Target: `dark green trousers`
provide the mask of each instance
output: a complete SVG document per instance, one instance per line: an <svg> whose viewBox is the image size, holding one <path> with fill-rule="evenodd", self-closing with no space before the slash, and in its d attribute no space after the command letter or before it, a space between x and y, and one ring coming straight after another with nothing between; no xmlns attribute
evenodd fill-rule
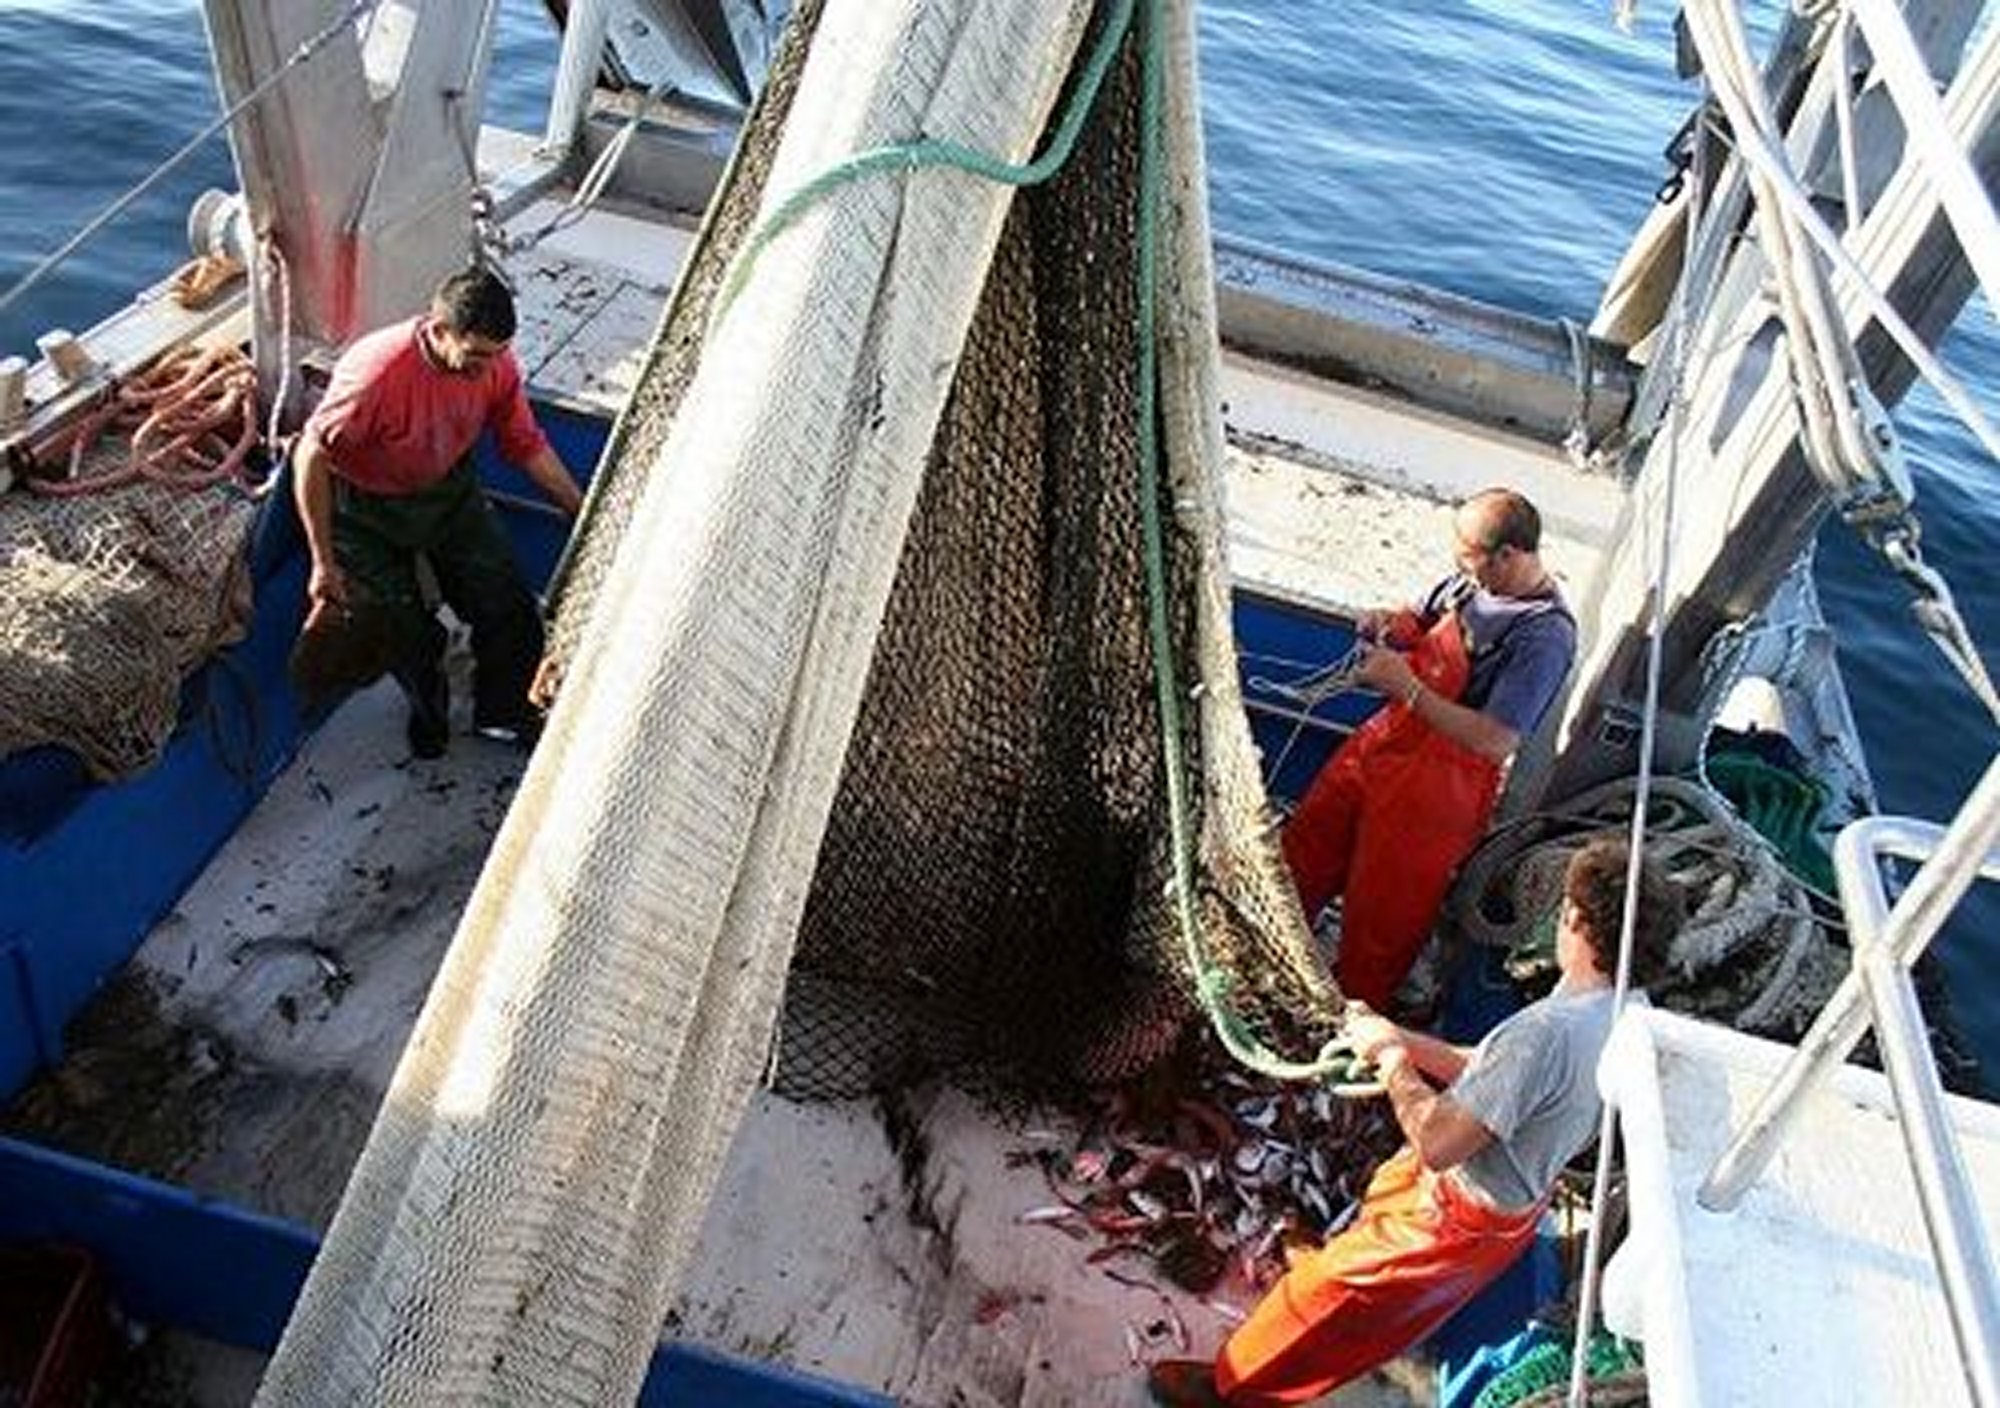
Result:
<svg viewBox="0 0 2000 1408"><path fill-rule="evenodd" d="M336 477L334 532L336 556L353 592L374 611L388 637L397 675L407 687L436 677L447 636L422 591L417 570L419 556L428 558L445 602L470 628L475 667L474 708L476 725L517 726L530 716L526 693L544 645L539 609L516 564L498 517L482 492L467 459L431 488L409 495L375 495Z"/></svg>

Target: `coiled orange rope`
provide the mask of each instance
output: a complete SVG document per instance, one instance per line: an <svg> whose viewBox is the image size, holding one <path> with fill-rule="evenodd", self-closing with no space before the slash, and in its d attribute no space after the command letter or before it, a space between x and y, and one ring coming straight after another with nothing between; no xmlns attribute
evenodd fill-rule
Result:
<svg viewBox="0 0 2000 1408"><path fill-rule="evenodd" d="M67 475L61 478L26 477L27 488L57 498L88 494L147 480L186 489L205 489L232 477L248 484L247 458L258 441L256 375L248 358L236 347L205 349L183 348L169 354L142 374L114 389L106 403L45 449L53 456L67 450ZM129 437L124 460L92 473L83 472L89 452L113 433Z"/></svg>

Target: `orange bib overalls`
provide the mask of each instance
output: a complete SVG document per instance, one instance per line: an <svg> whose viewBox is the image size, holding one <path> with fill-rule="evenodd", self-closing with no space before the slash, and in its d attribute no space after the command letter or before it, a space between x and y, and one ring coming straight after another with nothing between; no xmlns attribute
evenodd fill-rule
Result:
<svg viewBox="0 0 2000 1408"><path fill-rule="evenodd" d="M1439 733L1402 702L1391 702L1363 724L1322 768L1282 833L1283 851L1309 919L1337 894L1344 900L1336 975L1343 993L1383 1011L1419 952L1458 866L1482 838L1500 791L1501 765ZM1457 702L1469 682L1471 663L1456 611L1447 611L1414 645L1407 660L1429 690Z"/></svg>

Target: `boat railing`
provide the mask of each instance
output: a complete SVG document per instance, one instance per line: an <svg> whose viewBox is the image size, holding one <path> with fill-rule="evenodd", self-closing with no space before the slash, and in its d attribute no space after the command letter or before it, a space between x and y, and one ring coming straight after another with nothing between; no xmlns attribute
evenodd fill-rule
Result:
<svg viewBox="0 0 2000 1408"><path fill-rule="evenodd" d="M1975 879L2000 880L2000 756L1996 758L1948 828L1904 817L1868 816L1845 827L1835 846L1835 866L1852 949L1852 969L1715 1165L1697 1195L1709 1211L1733 1211L1766 1166L1808 1096L1841 1064L1872 1024L1894 1102L1936 1267L1945 1294L1971 1399L1982 1408L2000 1407L2000 1294L1990 1247L1964 1158L1950 1122L1910 970ZM1882 862L1893 855L1921 866L1892 908L1887 897Z"/></svg>

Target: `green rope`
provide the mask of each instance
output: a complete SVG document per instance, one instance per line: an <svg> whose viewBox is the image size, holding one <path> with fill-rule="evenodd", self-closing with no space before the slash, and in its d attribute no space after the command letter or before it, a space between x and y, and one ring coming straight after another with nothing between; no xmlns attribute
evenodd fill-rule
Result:
<svg viewBox="0 0 2000 1408"><path fill-rule="evenodd" d="M1327 1042L1311 1063L1291 1062L1268 1050L1228 1003L1233 980L1205 952L1196 910L1187 786L1182 746L1183 724L1173 643L1168 615L1163 525L1160 514L1160 452L1157 419L1157 284L1159 211L1163 181L1162 133L1164 85L1163 2L1147 0L1142 37L1140 203L1137 238L1138 292L1138 432L1148 620L1164 752L1175 913L1198 998L1218 1039L1236 1062L1268 1078L1289 1081L1355 1080L1360 1073L1353 1054L1339 1037Z"/></svg>
<svg viewBox="0 0 2000 1408"><path fill-rule="evenodd" d="M1553 1339L1535 1346L1487 1382L1475 1399L1473 1408L1509 1408L1567 1384L1571 1375L1572 1352L1569 1346ZM1643 1357L1639 1345L1600 1329L1592 1334L1586 1353L1586 1374L1593 1382L1629 1375L1643 1369Z"/></svg>
<svg viewBox="0 0 2000 1408"><path fill-rule="evenodd" d="M1131 21L1135 0L1113 0L1098 41L1053 138L1043 153L1025 164L1014 164L954 141L928 138L869 149L834 165L795 190L759 222L745 242L718 297L710 327L717 326L735 300L766 247L811 208L835 190L881 172L911 172L928 167L956 169L1009 187L1029 187L1043 183L1066 166Z"/></svg>

